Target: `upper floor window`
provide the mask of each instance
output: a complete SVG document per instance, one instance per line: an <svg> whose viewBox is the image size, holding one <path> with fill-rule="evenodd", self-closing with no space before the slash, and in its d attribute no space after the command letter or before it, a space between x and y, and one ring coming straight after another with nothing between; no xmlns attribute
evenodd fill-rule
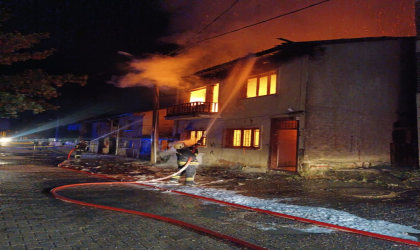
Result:
<svg viewBox="0 0 420 250"><path fill-rule="evenodd" d="M246 86L246 98L269 95L278 93L277 92L277 73L275 72L270 72L270 73L259 75L248 79Z"/></svg>
<svg viewBox="0 0 420 250"><path fill-rule="evenodd" d="M207 111L214 112L218 112L219 87L219 83L215 83L217 84L208 85L208 86L196 89L190 91L189 95L189 99L188 102L193 103L192 106L199 105L205 105L207 106L205 110L210 109Z"/></svg>
<svg viewBox="0 0 420 250"><path fill-rule="evenodd" d="M250 148L260 148L260 129L256 128L251 128L253 129L227 129L226 131L226 135L225 146L228 147Z"/></svg>
<svg viewBox="0 0 420 250"><path fill-rule="evenodd" d="M201 89L197 89L190 92L190 102L205 102L206 100L206 88L199 88Z"/></svg>
<svg viewBox="0 0 420 250"><path fill-rule="evenodd" d="M127 120L126 123L125 127L124 125L125 131L133 131L134 128L133 127L134 121L132 120Z"/></svg>

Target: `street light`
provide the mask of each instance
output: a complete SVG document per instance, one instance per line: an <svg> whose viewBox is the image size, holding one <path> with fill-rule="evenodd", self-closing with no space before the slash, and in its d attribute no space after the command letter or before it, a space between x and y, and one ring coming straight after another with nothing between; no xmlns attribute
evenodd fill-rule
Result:
<svg viewBox="0 0 420 250"><path fill-rule="evenodd" d="M158 86L154 83L153 104L153 117L152 124L151 145L151 161L152 165L157 163L157 153L159 138L159 90ZM133 60L137 58L135 56L127 52L122 51L118 51L117 53L128 57Z"/></svg>

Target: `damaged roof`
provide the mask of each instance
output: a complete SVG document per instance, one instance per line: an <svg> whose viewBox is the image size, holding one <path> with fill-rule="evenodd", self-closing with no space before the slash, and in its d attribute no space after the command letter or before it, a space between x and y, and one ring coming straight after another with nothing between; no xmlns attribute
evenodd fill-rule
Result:
<svg viewBox="0 0 420 250"><path fill-rule="evenodd" d="M289 60L292 58L303 55L311 54L316 51L321 49L320 46L330 44L342 44L349 43L368 42L392 40L411 39L415 39L415 37L367 37L365 38L352 38L329 40L295 42L281 38L277 39L285 42L272 48L248 55L225 63L210 67L194 73L193 75L196 76L208 78L218 78L227 76L230 69L239 61L247 58L251 56L254 56L258 58L255 68L262 68L266 70L270 68L275 68L282 62Z"/></svg>

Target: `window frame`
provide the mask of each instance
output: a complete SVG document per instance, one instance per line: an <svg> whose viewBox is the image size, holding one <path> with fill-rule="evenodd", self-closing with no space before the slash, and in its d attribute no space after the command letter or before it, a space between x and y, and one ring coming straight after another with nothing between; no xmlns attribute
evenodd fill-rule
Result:
<svg viewBox="0 0 420 250"><path fill-rule="evenodd" d="M245 85L243 97L247 99L251 98L267 96L272 95L276 95L278 92L278 71L272 71L252 76L247 78ZM255 90L254 96L248 96L249 82L250 80L255 79L256 77ZM263 78L265 77L267 78L265 94L261 95L260 92L261 92L260 87L261 79ZM271 93L272 87L272 76L274 75L276 80L275 84L274 93Z"/></svg>
<svg viewBox="0 0 420 250"><path fill-rule="evenodd" d="M191 141L191 144L196 144L198 140L202 139L200 138L198 138L197 135L200 131L201 133L201 137L206 131L204 130L186 130L182 135L181 140L184 140ZM206 140L205 136L203 142L200 146L202 147L206 146ZM195 134L193 137L192 134L195 133ZM193 139L194 137L194 141Z"/></svg>
<svg viewBox="0 0 420 250"><path fill-rule="evenodd" d="M239 148L256 149L260 149L261 147L261 129L257 127L252 127L254 128L229 128L225 130L225 140L224 147L227 148ZM245 140L244 136L246 133L246 131L250 131L250 133L249 146L244 146L245 142ZM238 131L240 131L240 135L239 142L240 140L240 145L236 145L234 144L238 142L238 140L237 136L235 139L235 134L238 135Z"/></svg>

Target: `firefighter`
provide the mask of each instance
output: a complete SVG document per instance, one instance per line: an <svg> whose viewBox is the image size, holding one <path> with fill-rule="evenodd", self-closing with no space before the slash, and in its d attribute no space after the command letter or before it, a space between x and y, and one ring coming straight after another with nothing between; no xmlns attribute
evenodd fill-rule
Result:
<svg viewBox="0 0 420 250"><path fill-rule="evenodd" d="M79 163L82 153L87 150L88 144L84 141L80 141L80 142L76 144L75 149L76 153L75 157L76 161L78 161Z"/></svg>
<svg viewBox="0 0 420 250"><path fill-rule="evenodd" d="M172 177L169 183L177 184L180 180L180 178L185 172L185 185L197 185L194 181L195 176L196 172L196 168L198 167L199 163L197 159L198 154L198 150L196 149L200 143L200 142L188 148L183 142L176 142L173 146L176 150L177 162L178 166L178 170L182 169L185 165L191 156L192 159L188 167L183 171Z"/></svg>
<svg viewBox="0 0 420 250"><path fill-rule="evenodd" d="M40 141L36 140L33 142L34 150L36 150L36 148L39 144L39 142Z"/></svg>

